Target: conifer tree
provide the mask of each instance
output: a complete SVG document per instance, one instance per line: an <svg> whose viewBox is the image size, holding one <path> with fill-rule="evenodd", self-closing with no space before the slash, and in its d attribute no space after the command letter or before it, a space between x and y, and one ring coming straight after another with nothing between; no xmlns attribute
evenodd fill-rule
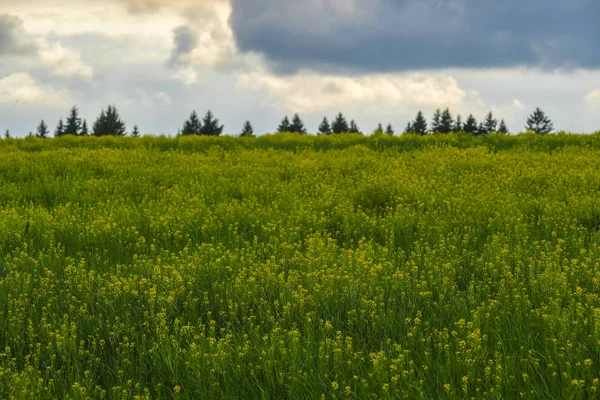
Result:
<svg viewBox="0 0 600 400"><path fill-rule="evenodd" d="M427 122L422 112L423 111L419 111L415 119L411 124L411 129L412 127L411 133L415 133L420 135L424 135L427 134Z"/></svg>
<svg viewBox="0 0 600 400"><path fill-rule="evenodd" d="M284 118L277 128L277 132L282 133L286 132L290 132L291 128L291 124L287 116L284 117Z"/></svg>
<svg viewBox="0 0 600 400"><path fill-rule="evenodd" d="M64 126L62 118L61 118L55 130L54 135L56 137L60 137L64 135Z"/></svg>
<svg viewBox="0 0 600 400"><path fill-rule="evenodd" d="M446 108L442 113L440 118L440 122L438 132L441 133L448 133L452 132L454 125L454 120L450 112L449 108Z"/></svg>
<svg viewBox="0 0 600 400"><path fill-rule="evenodd" d="M507 127L505 122L503 118L500 122L499 126L497 130L499 133L508 134L509 132L508 127Z"/></svg>
<svg viewBox="0 0 600 400"><path fill-rule="evenodd" d="M457 117L454 125L452 131L455 132L461 132L463 129L462 119L460 115L457 115Z"/></svg>
<svg viewBox="0 0 600 400"><path fill-rule="evenodd" d="M224 125L220 124L219 119L215 118L211 111L209 110L204 117L202 121L202 127L200 131L202 135L213 136L220 136L224 128Z"/></svg>
<svg viewBox="0 0 600 400"><path fill-rule="evenodd" d="M6 129L5 134L5 139L9 139L11 137L9 129Z"/></svg>
<svg viewBox="0 0 600 400"><path fill-rule="evenodd" d="M388 135L392 136L396 133L395 132L391 124L388 124L386 128L385 134L386 133Z"/></svg>
<svg viewBox="0 0 600 400"><path fill-rule="evenodd" d="M526 129L533 131L538 134L546 134L551 133L554 129L553 124L543 111L539 107L528 117L527 122Z"/></svg>
<svg viewBox="0 0 600 400"><path fill-rule="evenodd" d="M293 117L291 126L289 131L302 134L306 134L307 132L303 122L297 113Z"/></svg>
<svg viewBox="0 0 600 400"><path fill-rule="evenodd" d="M413 127L411 122L408 122L404 130L404 133L411 134L409 133L414 133Z"/></svg>
<svg viewBox="0 0 600 400"><path fill-rule="evenodd" d="M92 134L95 136L102 136L106 135L106 113L104 109L102 109L100 114L94 123L92 127Z"/></svg>
<svg viewBox="0 0 600 400"><path fill-rule="evenodd" d="M76 106L73 106L71 109L68 117L65 124L63 134L66 135L79 135L81 128L81 120L78 114L78 110Z"/></svg>
<svg viewBox="0 0 600 400"><path fill-rule="evenodd" d="M335 118L332 124L332 132L335 134L345 133L349 132L350 128L345 118L341 112L335 117Z"/></svg>
<svg viewBox="0 0 600 400"><path fill-rule="evenodd" d="M440 132L441 118L441 113L440 109L436 109L436 110L433 116L431 126L431 133L438 133Z"/></svg>
<svg viewBox="0 0 600 400"><path fill-rule="evenodd" d="M82 125L80 133L81 136L88 136L89 134L87 123L87 122L84 118Z"/></svg>
<svg viewBox="0 0 600 400"><path fill-rule="evenodd" d="M475 135L479 136L487 134L486 129L483 123L484 122L480 122L476 130Z"/></svg>
<svg viewBox="0 0 600 400"><path fill-rule="evenodd" d="M140 133L137 125L134 125L131 135L134 137L139 137L140 135Z"/></svg>
<svg viewBox="0 0 600 400"><path fill-rule="evenodd" d="M359 128L353 119L352 121L351 119L350 125L348 131L348 133L361 133L360 129Z"/></svg>
<svg viewBox="0 0 600 400"><path fill-rule="evenodd" d="M43 118L37 128L37 132L36 136L39 138L44 138L42 139L48 138L49 130Z"/></svg>
<svg viewBox="0 0 600 400"><path fill-rule="evenodd" d="M479 133L482 134L486 135L496 131L497 124L498 124L497 120L493 117L493 113L491 111L487 114L486 118L483 123L483 131Z"/></svg>
<svg viewBox="0 0 600 400"><path fill-rule="evenodd" d="M477 121L474 116L470 114L467 119L463 127L463 131L466 133L475 135L477 132L478 126Z"/></svg>
<svg viewBox="0 0 600 400"><path fill-rule="evenodd" d="M325 116L322 122L319 126L318 129L318 133L321 134L328 135L332 133L331 127L326 117Z"/></svg>
<svg viewBox="0 0 600 400"><path fill-rule="evenodd" d="M382 134L384 133L384 129L381 123L378 123L378 125L374 132L374 133L378 133Z"/></svg>
<svg viewBox="0 0 600 400"><path fill-rule="evenodd" d="M250 122L251 121L246 121L243 127L243 129L240 135L242 137L254 137L254 130Z"/></svg>
<svg viewBox="0 0 600 400"><path fill-rule="evenodd" d="M101 113L95 122L93 126L93 136L105 136L109 135L116 136L124 136L126 131L126 127L124 121L121 119L115 106L108 105L106 111L102 110Z"/></svg>
<svg viewBox="0 0 600 400"><path fill-rule="evenodd" d="M190 115L188 119L184 123L183 127L181 130L181 135L200 135L202 130L202 124L195 110L193 110Z"/></svg>

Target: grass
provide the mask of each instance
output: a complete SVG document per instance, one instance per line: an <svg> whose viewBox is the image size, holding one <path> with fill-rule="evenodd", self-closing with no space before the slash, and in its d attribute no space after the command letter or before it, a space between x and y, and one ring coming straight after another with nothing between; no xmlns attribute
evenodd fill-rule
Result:
<svg viewBox="0 0 600 400"><path fill-rule="evenodd" d="M597 396L600 369L600 135L579 135L470 137L461 135L418 137L310 137L271 135L255 139L213 138L80 138L5 140L0 142L0 398L191 398L407 398L411 399L500 398L589 399Z"/></svg>

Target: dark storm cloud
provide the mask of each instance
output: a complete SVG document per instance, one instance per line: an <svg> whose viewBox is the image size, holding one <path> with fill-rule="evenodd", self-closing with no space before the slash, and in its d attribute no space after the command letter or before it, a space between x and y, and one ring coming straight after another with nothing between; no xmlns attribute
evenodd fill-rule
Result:
<svg viewBox="0 0 600 400"><path fill-rule="evenodd" d="M35 52L35 47L24 30L22 22L18 17L0 14L0 56L9 55L17 55L30 54Z"/></svg>
<svg viewBox="0 0 600 400"><path fill-rule="evenodd" d="M260 52L281 71L291 71L305 67L325 69L339 68L373 72L396 71L429 68L538 66L544 68L580 67L595 68L600 66L600 1L595 0L371 0L367 2L346 0L308 0L292 3L286 0L265 0L258 2L243 0L232 0L232 11L230 23L240 50Z"/></svg>
<svg viewBox="0 0 600 400"><path fill-rule="evenodd" d="M174 45L168 64L171 67L175 66L181 63L181 58L190 53L198 46L198 35L193 29L188 26L181 26L173 30L174 38L173 37Z"/></svg>

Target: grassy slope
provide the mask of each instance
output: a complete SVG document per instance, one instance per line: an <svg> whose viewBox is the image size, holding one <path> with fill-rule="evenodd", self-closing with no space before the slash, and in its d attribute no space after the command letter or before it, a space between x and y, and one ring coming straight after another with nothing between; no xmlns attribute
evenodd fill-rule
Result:
<svg viewBox="0 0 600 400"><path fill-rule="evenodd" d="M333 397L480 398L587 398L595 396L600 370L600 246L600 136L435 136L423 138L307 137L282 135L251 139L215 138L63 138L59 140L0 140L0 397L151 398L308 398Z"/></svg>

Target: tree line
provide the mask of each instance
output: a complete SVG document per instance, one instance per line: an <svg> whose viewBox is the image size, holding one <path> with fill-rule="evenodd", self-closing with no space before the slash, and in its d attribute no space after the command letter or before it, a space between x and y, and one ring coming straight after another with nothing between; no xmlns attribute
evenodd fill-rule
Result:
<svg viewBox="0 0 600 400"><path fill-rule="evenodd" d="M455 118L447 107L444 111L437 108L429 124L421 110L413 120L409 122L402 133L422 135L430 134L460 132L475 135L486 135L494 132L508 134L508 128L503 118L499 122L490 110L483 121L479 122L471 113L464 122L459 114ZM90 131L86 120L81 118L77 106L72 107L65 121L61 118L54 131L54 137L59 137L67 135L86 136L126 136L126 124L121 118L115 106L110 104L106 109L103 109L93 124ZM201 119L194 109L179 131L177 135L193 135L220 136L223 132L224 126L213 114L210 110ZM330 122L325 116L317 130L318 134L325 135L347 133L363 134L361 130L352 118L349 123L347 119L340 111ZM532 114L528 117L525 128L538 134L548 134L554 130L553 123L540 108L536 108ZM290 120L286 115L276 129L276 132L285 132L307 134L308 130L297 112ZM35 135L31 131L29 135L48 139L51 131L43 119L37 127ZM240 133L241 137L254 137L254 129L250 121L246 121ZM380 134L394 135L395 131L390 123L384 129L380 122L373 133ZM134 137L140 136L140 132L136 124L130 134ZM8 129L5 134L6 139L11 136Z"/></svg>

